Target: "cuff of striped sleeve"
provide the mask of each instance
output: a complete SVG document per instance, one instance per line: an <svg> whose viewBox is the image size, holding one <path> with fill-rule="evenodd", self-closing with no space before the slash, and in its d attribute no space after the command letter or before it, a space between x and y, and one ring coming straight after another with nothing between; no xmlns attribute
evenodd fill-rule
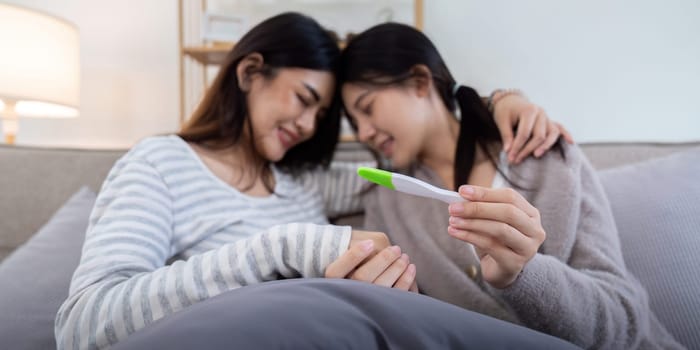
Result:
<svg viewBox="0 0 700 350"><path fill-rule="evenodd" d="M296 245L299 253L305 255L301 262L300 271L302 276L308 278L323 277L327 267L348 249L352 233L352 228L348 226L302 224L303 228L300 232L299 240Z"/></svg>
<svg viewBox="0 0 700 350"><path fill-rule="evenodd" d="M336 235L339 236L339 240L337 248L335 254L328 260L330 260L327 265L331 263L337 259L337 258L348 250L352 235L352 226L332 226L338 231ZM325 268L324 266L323 272L325 272Z"/></svg>

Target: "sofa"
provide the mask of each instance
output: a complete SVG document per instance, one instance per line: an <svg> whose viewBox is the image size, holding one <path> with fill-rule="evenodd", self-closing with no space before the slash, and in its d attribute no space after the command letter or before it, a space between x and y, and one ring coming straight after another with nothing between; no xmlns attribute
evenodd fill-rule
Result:
<svg viewBox="0 0 700 350"><path fill-rule="evenodd" d="M70 275L78 262L80 243L94 197L111 166L126 150L63 149L2 145L0 149L0 337L14 337L18 348L45 348L56 347L48 338L53 336L52 315L66 296ZM648 290L652 308L659 318L681 343L690 348L700 348L700 336L695 331L700 328L700 298L696 296L700 286L700 274L696 268L700 262L700 177L700 142L669 144L635 143L591 143L580 145L600 176L609 198L620 234L623 252L628 269ZM370 155L360 144L342 142L336 154L335 161L359 161L368 159ZM362 212L358 214L335 219L338 224L362 225ZM69 237L57 227L73 227Z"/></svg>

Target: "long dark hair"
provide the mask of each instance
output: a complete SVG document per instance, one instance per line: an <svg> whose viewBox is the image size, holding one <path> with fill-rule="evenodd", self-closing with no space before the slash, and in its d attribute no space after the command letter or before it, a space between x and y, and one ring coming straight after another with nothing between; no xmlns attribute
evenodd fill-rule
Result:
<svg viewBox="0 0 700 350"><path fill-rule="evenodd" d="M433 84L447 109L455 113L458 107L461 115L459 135L455 152L454 175L454 188L467 183L473 165L477 146L485 153L501 174L495 155L490 152L488 145L500 141L500 135L496 124L483 100L473 88L466 86L458 86L435 46L423 33L407 25L396 23L385 23L373 27L359 34L352 39L342 53L339 77L342 83L366 83L374 85L389 85L400 84L414 77L412 67L423 64L431 71Z"/></svg>
<svg viewBox="0 0 700 350"><path fill-rule="evenodd" d="M279 68L303 68L337 73L340 51L336 40L314 20L307 16L296 13L284 13L270 18L255 26L241 38L227 56L216 78L192 116L177 135L187 141L198 143L210 148L220 149L232 146L241 142L246 122L250 133L251 127L245 93L240 89L236 69L241 60L249 54L258 53L263 57L264 66L258 72L269 78L273 77ZM276 165L283 171L296 175L319 166L327 167L331 160L337 143L340 127L340 100L336 87L333 101L325 117L318 122L315 134L308 140L290 149ZM251 149L255 152L255 146L251 138L250 143Z"/></svg>

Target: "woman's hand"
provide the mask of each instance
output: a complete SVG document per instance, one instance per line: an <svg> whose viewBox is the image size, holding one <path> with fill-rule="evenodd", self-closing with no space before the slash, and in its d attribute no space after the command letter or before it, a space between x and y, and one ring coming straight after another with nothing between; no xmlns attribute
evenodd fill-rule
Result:
<svg viewBox="0 0 700 350"><path fill-rule="evenodd" d="M547 236L541 224L539 211L529 203L517 192L509 188L495 189L466 185L460 187L459 194L468 201L450 204L449 209L450 216L448 232L451 236L474 245L480 260L483 279L496 288L505 288L514 282L524 267L535 255Z"/></svg>
<svg viewBox="0 0 700 350"><path fill-rule="evenodd" d="M407 255L402 253L398 246L389 246L389 241L385 234L380 232L364 231L353 231L349 249L335 261L328 266L325 273L325 278L348 278L403 290L417 292L415 265L411 264Z"/></svg>
<svg viewBox="0 0 700 350"><path fill-rule="evenodd" d="M499 99L494 106L494 119L501 135L504 150L508 155L509 162L517 164L533 153L535 157L539 157L551 148L561 135L568 143L573 144L573 139L569 132L560 124L550 120L545 111L540 107L528 101L525 97L518 94L510 94ZM513 137L513 130L517 126L517 134Z"/></svg>

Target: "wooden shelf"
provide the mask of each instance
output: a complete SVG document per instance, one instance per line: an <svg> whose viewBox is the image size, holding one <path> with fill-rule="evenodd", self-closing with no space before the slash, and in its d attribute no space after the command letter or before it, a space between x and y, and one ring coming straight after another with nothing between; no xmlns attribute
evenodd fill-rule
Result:
<svg viewBox="0 0 700 350"><path fill-rule="evenodd" d="M180 91L180 123L183 124L187 118L195 109L208 84L209 67L223 64L234 43L214 42L207 43L203 42L200 33L203 16L207 11L207 0L178 0L179 61ZM271 9L278 13L278 4L287 4L291 2L295 4L313 4L324 11L333 9L334 4L350 5L370 3L375 0L326 0L322 1L298 0L275 0L262 2L248 1L248 5L255 6L261 4L267 7L264 12ZM414 24L419 30L423 30L423 12L425 0L413 0ZM343 137L343 141L352 142L353 138L347 135ZM388 0L392 2L409 2L406 0ZM344 42L339 42L340 47L344 48ZM344 11L339 6L338 11Z"/></svg>
<svg viewBox="0 0 700 350"><path fill-rule="evenodd" d="M183 56L188 56L200 63L204 65L219 65L223 63L228 53L234 45L234 43L215 42L215 43L207 45L183 47L182 52ZM424 0L414 0L414 7L415 25L419 30L423 30L423 16ZM345 43L341 41L339 45L341 49L345 47ZM355 0L348 0L349 4ZM180 11L182 11L182 5L180 5ZM181 32L182 30L182 23L180 24ZM182 17L180 20L182 22Z"/></svg>
<svg viewBox="0 0 700 350"><path fill-rule="evenodd" d="M227 55L232 48L234 44L223 44L200 46L184 47L182 51L184 55L188 56L205 65L218 65L223 63Z"/></svg>

